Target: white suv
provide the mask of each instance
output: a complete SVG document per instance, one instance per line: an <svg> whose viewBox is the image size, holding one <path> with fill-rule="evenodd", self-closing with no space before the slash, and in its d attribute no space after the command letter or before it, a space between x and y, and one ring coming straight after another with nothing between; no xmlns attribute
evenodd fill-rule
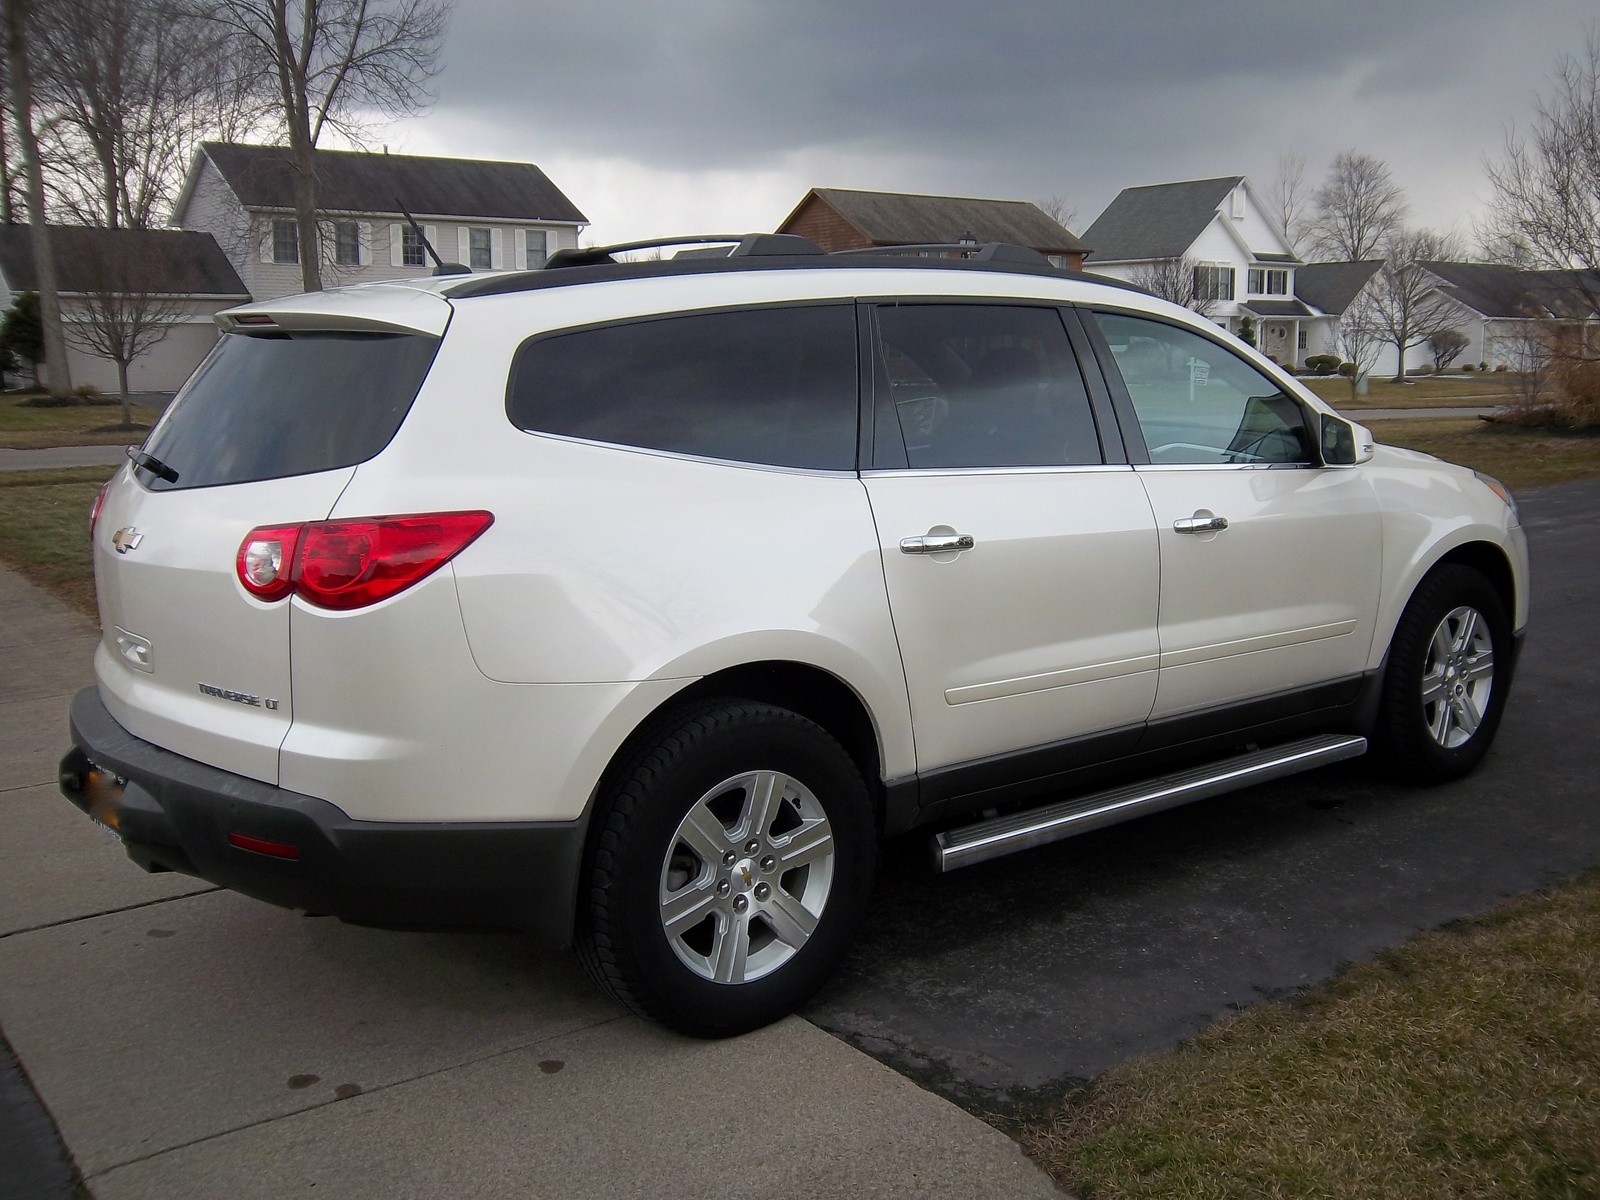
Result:
<svg viewBox="0 0 1600 1200"><path fill-rule="evenodd" d="M1481 760L1500 720L1527 611L1526 542L1506 489L1474 472L1371 441L1257 353L1191 313L1111 281L1056 270L1028 251L993 245L965 258L826 255L801 239L756 234L724 253L628 264L605 249L564 252L542 270L362 286L248 305L222 314L223 340L98 501L92 531L103 633L93 686L76 697L62 787L150 870L181 870L275 903L374 924L504 926L575 942L597 982L636 1011L697 1035L728 1034L773 1020L804 1000L838 963L866 906L879 838L926 826L945 869L1366 751L1414 781L1445 781Z"/></svg>

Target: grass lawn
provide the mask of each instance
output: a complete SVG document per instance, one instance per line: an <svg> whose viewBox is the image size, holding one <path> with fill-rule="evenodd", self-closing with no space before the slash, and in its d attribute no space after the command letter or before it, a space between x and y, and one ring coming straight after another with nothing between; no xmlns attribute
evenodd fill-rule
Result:
<svg viewBox="0 0 1600 1200"><path fill-rule="evenodd" d="M1434 378L1418 377L1404 384L1396 384L1390 379L1371 379L1367 395L1351 399L1349 380L1339 377L1301 377L1300 381L1320 397L1342 410L1354 411L1365 408L1447 407L1456 406L1496 406L1504 403L1516 393L1516 382L1505 374L1493 372L1479 376Z"/></svg>
<svg viewBox="0 0 1600 1200"><path fill-rule="evenodd" d="M1055 1178L1087 1200L1144 1197L1340 1197L1344 1200L1497 1197L1559 1198L1600 1196L1600 900L1600 871L1566 886L1512 901L1484 919L1419 938L1289 1001L1263 1004L1216 1024L1176 1051L1127 1062L1065 1101L1053 1116L1019 1131L1024 1146Z"/></svg>
<svg viewBox="0 0 1600 1200"><path fill-rule="evenodd" d="M1476 469L1498 478L1514 491L1573 479L1600 477L1600 436L1568 434L1495 425L1470 419L1420 419L1390 420L1374 423L1373 432L1382 443L1419 450Z"/></svg>
<svg viewBox="0 0 1600 1200"><path fill-rule="evenodd" d="M55 407L31 407L25 402L39 393L0 393L0 448L27 449L59 446L139 443L144 439L156 415L152 410L138 405L132 405L133 426L121 426L120 403L102 399L93 404Z"/></svg>
<svg viewBox="0 0 1600 1200"><path fill-rule="evenodd" d="M99 488L115 469L108 466L76 469L9 471L0 472L0 560L92 619L96 617L92 566L88 546L88 514Z"/></svg>

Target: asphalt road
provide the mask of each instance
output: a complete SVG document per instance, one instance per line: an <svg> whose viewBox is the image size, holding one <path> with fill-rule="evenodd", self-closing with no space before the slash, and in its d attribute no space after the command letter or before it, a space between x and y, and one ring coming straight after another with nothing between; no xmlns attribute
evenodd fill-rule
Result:
<svg viewBox="0 0 1600 1200"><path fill-rule="evenodd" d="M1596 596L1600 594L1600 480L1535 491L1521 501L1532 554L1533 602L1529 637L1497 746L1476 774L1457 784L1427 790L1390 785L1353 763L1195 805L945 876L931 873L922 836L890 847L867 929L843 970L804 1014L811 1020L959 1104L1000 1113L1026 1113L1130 1056L1167 1049L1238 1008L1301 989L1424 931L1485 911L1513 895L1554 884L1600 861L1600 653L1596 649Z"/></svg>

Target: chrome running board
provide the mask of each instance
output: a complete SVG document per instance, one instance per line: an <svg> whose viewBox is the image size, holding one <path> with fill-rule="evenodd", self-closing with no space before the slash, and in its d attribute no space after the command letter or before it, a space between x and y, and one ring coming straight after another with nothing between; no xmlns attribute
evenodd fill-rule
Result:
<svg viewBox="0 0 1600 1200"><path fill-rule="evenodd" d="M1360 736L1324 735L1255 751L1195 768L1013 814L997 817L936 835L932 844L937 869L946 872L1111 825L1126 820L1363 755L1368 741Z"/></svg>

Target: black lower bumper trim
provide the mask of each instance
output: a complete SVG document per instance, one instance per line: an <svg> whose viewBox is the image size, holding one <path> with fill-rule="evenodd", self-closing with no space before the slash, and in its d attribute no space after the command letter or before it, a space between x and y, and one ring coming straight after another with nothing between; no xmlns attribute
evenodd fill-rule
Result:
<svg viewBox="0 0 1600 1200"><path fill-rule="evenodd" d="M336 916L355 923L407 928L498 928L525 931L552 945L570 943L585 823L412 823L355 821L335 805L196 762L134 737L111 716L93 686L77 693L70 712L74 746L61 763L61 790L74 804L117 831L133 860L148 870L177 870L276 905ZM230 844L229 833L294 850L295 857L282 857Z"/></svg>

